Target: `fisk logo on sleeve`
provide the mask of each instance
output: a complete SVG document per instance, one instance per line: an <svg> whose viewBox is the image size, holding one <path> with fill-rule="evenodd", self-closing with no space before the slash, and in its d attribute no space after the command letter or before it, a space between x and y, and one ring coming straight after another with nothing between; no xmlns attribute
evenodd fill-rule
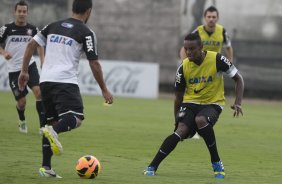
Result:
<svg viewBox="0 0 282 184"><path fill-rule="evenodd" d="M86 42L87 52L94 51L93 48L94 50L93 45L93 41L91 36L86 36L85 39L86 37Z"/></svg>
<svg viewBox="0 0 282 184"><path fill-rule="evenodd" d="M220 60L221 60L226 63L229 67L231 66L231 62L224 56L221 56Z"/></svg>

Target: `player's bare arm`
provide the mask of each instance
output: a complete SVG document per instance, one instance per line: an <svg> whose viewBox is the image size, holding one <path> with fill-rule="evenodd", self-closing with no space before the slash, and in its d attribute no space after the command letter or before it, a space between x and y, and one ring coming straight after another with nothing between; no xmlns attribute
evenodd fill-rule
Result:
<svg viewBox="0 0 282 184"><path fill-rule="evenodd" d="M174 107L174 117L176 121L176 119L177 113L180 107L183 100L184 92L180 91L175 91ZM175 128L174 130L175 132L178 126L178 124L175 120Z"/></svg>
<svg viewBox="0 0 282 184"><path fill-rule="evenodd" d="M21 72L19 76L18 83L19 89L23 91L29 79L28 69L30 60L32 56L32 55L37 47L38 47L38 44L33 38L28 44L26 48L25 53L23 58L23 62Z"/></svg>
<svg viewBox="0 0 282 184"><path fill-rule="evenodd" d="M240 114L243 115L243 113L241 105L243 96L244 86L244 81L242 76L237 72L233 78L233 79L235 82L235 95L236 95L234 104L230 107L234 110L234 114L233 115L234 117L238 117Z"/></svg>
<svg viewBox="0 0 282 184"><path fill-rule="evenodd" d="M233 62L233 49L230 45L230 47L226 47L226 55L228 59L232 64Z"/></svg>
<svg viewBox="0 0 282 184"><path fill-rule="evenodd" d="M174 107L174 116L175 118L178 111L183 100L184 92L180 91L175 91Z"/></svg>
<svg viewBox="0 0 282 184"><path fill-rule="evenodd" d="M102 94L106 102L106 103L111 104L113 103L113 97L112 95L107 88L103 78L103 74L102 71L101 66L98 60L90 60L89 63L91 69L94 77L96 80L102 92Z"/></svg>
<svg viewBox="0 0 282 184"><path fill-rule="evenodd" d="M40 66L42 69L42 66L44 62L44 48L40 46L37 47L37 52L39 56L40 62Z"/></svg>

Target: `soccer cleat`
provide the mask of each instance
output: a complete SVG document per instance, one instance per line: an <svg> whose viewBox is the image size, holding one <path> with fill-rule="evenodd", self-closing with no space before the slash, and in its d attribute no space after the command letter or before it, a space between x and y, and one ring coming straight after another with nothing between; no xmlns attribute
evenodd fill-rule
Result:
<svg viewBox="0 0 282 184"><path fill-rule="evenodd" d="M18 124L19 128L19 131L22 133L27 133L28 132L27 123L26 124L25 120L19 120L19 126Z"/></svg>
<svg viewBox="0 0 282 184"><path fill-rule="evenodd" d="M51 146L51 147L53 154L58 155L60 155L63 151L62 145L61 144L58 139L58 135L54 130L52 126L50 126L46 125L43 129L42 127L43 134L48 140Z"/></svg>
<svg viewBox="0 0 282 184"><path fill-rule="evenodd" d="M155 176L155 168L151 166L150 167L146 167L148 168L144 170L143 173L144 175L149 176Z"/></svg>
<svg viewBox="0 0 282 184"><path fill-rule="evenodd" d="M39 172L40 176L44 177L57 178L62 178L62 177L56 174L53 169L50 169L48 170L42 167L42 168L39 169Z"/></svg>
<svg viewBox="0 0 282 184"><path fill-rule="evenodd" d="M224 167L222 162L220 161L216 162L212 162L212 166L214 171L214 174L215 178L220 179L224 179L225 177Z"/></svg>

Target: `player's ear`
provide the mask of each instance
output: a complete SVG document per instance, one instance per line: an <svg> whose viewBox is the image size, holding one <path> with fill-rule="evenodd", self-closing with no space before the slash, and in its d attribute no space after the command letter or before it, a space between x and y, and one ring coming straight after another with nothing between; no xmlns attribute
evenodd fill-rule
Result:
<svg viewBox="0 0 282 184"><path fill-rule="evenodd" d="M89 17L91 14L92 8L89 8L86 12Z"/></svg>

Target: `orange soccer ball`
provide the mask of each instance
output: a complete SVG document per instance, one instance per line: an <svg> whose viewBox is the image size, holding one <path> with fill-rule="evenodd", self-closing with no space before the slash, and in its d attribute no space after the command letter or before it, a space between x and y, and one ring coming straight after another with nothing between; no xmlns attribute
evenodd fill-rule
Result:
<svg viewBox="0 0 282 184"><path fill-rule="evenodd" d="M95 179L93 178L97 177L101 170L101 166L99 161L96 157L89 155L87 155L82 157L77 161L76 168L77 173L81 178L90 179Z"/></svg>

